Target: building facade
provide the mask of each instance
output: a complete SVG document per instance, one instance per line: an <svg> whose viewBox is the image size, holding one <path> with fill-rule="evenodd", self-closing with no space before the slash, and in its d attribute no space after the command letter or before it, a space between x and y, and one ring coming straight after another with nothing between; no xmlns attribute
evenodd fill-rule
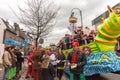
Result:
<svg viewBox="0 0 120 80"><path fill-rule="evenodd" d="M24 39L25 33L22 31L17 23L13 23L15 24L12 26L9 24L10 23L4 20L2 21L4 22L6 26L6 30L5 28L4 30L3 43L5 44L9 44L21 47L24 46Z"/></svg>
<svg viewBox="0 0 120 80"><path fill-rule="evenodd" d="M4 39L3 35L4 37L4 31L7 27L3 21L3 20L4 19L0 18L0 44L3 44L3 40L4 42L3 37Z"/></svg>
<svg viewBox="0 0 120 80"><path fill-rule="evenodd" d="M4 50L1 50L1 49L5 49L4 48L4 47L7 43L8 44L17 46L17 48L23 47L23 50L25 54L29 54L28 53L30 49L31 45L34 45L34 40L30 35L29 37L28 32L24 31L23 32L23 28L22 30L17 23L15 23L12 25L9 24L9 22L4 20L5 19L0 18L0 48L1 48L0 50L0 56L2 56L2 55L4 52ZM0 58L1 61L1 57Z"/></svg>
<svg viewBox="0 0 120 80"><path fill-rule="evenodd" d="M20 29L19 25L16 23L15 22L13 26L12 26L8 23L10 22L3 20L5 19L0 18L0 47L3 49L4 49L5 44L9 44L14 45L18 47L23 47L24 45L24 40L25 32L24 31ZM0 50L0 55L1 55L5 52L3 51L5 50Z"/></svg>
<svg viewBox="0 0 120 80"><path fill-rule="evenodd" d="M108 10L107 12L106 10L105 12L94 19L92 21L92 25L95 29L96 32L97 30L98 25L102 24L102 18L108 18L109 14ZM116 6L120 6L120 3L117 4L111 8L115 8Z"/></svg>

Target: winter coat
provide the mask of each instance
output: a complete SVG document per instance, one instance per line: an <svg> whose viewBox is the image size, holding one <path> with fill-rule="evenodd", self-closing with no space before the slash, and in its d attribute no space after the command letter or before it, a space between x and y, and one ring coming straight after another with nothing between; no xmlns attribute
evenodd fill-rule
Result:
<svg viewBox="0 0 120 80"><path fill-rule="evenodd" d="M85 40L82 40L81 44L84 45L84 44L88 44L89 42L89 40L87 38L85 43Z"/></svg>
<svg viewBox="0 0 120 80"><path fill-rule="evenodd" d="M42 58L42 61L41 68L48 68L50 61L50 57L48 55L44 54Z"/></svg>
<svg viewBox="0 0 120 80"><path fill-rule="evenodd" d="M86 64L86 57L84 53L79 51L77 55L76 64L77 64L77 68L73 69L70 68L70 71L74 74L78 74L83 73L83 69L85 64ZM72 53L74 52L71 52L68 56L68 58L67 58L70 63L72 64L72 63L71 61L73 57Z"/></svg>
<svg viewBox="0 0 120 80"><path fill-rule="evenodd" d="M41 68L41 65L37 63L41 62L39 61L41 54L40 52L35 52L33 59L34 63L33 62L33 67L36 71L37 70Z"/></svg>
<svg viewBox="0 0 120 80"><path fill-rule="evenodd" d="M23 56L21 52L16 52L15 54L17 58L17 62L20 63L21 63L25 60L24 59L22 56Z"/></svg>
<svg viewBox="0 0 120 80"><path fill-rule="evenodd" d="M11 56L11 59L12 67L15 67L16 65L16 58L13 52L9 52Z"/></svg>
<svg viewBox="0 0 120 80"><path fill-rule="evenodd" d="M5 51L2 57L3 62L3 66L7 67L12 66L12 58L9 52L7 51Z"/></svg>
<svg viewBox="0 0 120 80"><path fill-rule="evenodd" d="M88 36L88 38L89 42L95 41L94 40L94 34L91 34L91 32Z"/></svg>
<svg viewBox="0 0 120 80"><path fill-rule="evenodd" d="M49 67L50 62L50 58L46 53L43 49L43 52L42 50L39 58L39 62L41 62L41 68L44 68L45 69Z"/></svg>
<svg viewBox="0 0 120 80"><path fill-rule="evenodd" d="M62 53L61 55L59 54L56 56L57 60L61 60L58 64L57 62L57 67L64 67L64 63L63 60L65 60L65 57Z"/></svg>
<svg viewBox="0 0 120 80"><path fill-rule="evenodd" d="M28 63L27 61L28 65L30 62L32 66L33 63L34 52L33 54L33 52L30 52L28 59Z"/></svg>

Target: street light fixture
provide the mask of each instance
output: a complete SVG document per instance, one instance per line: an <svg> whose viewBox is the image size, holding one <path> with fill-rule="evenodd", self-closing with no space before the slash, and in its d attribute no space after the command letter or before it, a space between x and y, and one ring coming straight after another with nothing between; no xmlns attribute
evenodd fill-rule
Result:
<svg viewBox="0 0 120 80"><path fill-rule="evenodd" d="M75 9L79 10L80 14L81 26L82 28L83 26L82 15L82 11L78 8L73 8L71 11L71 15L69 19L69 22L72 23L72 35L74 35L74 25L77 21L77 19L78 18L74 17L74 13L73 10ZM83 31L83 30L82 29L82 31Z"/></svg>
<svg viewBox="0 0 120 80"><path fill-rule="evenodd" d="M80 14L80 15L81 19L80 17L81 23L82 28L83 26L83 22L82 15L82 11L78 8L73 8L71 11L71 15L73 12L73 10L77 9L75 10L79 10Z"/></svg>

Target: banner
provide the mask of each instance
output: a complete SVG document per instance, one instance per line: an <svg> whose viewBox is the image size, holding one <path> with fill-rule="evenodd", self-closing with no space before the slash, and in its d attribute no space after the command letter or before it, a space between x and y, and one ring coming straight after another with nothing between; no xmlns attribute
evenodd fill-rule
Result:
<svg viewBox="0 0 120 80"><path fill-rule="evenodd" d="M22 43L17 41L13 40L6 39L5 42L5 44L9 44L19 46L23 47L21 46L25 46L26 45Z"/></svg>

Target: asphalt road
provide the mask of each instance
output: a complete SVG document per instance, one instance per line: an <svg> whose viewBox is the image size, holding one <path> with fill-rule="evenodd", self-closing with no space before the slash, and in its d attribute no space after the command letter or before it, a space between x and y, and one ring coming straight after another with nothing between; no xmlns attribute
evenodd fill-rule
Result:
<svg viewBox="0 0 120 80"><path fill-rule="evenodd" d="M106 74L95 75L88 77L86 77L86 80L120 80L120 74L110 73L104 73Z"/></svg>
<svg viewBox="0 0 120 80"><path fill-rule="evenodd" d="M120 72L119 74L111 73L104 73L106 74L95 75L87 77L86 76L86 80L120 80ZM33 78L25 79L25 73L23 73L22 75L21 73L21 78L19 79L16 80L35 80ZM0 80L2 80L3 70L0 70ZM70 80L64 75L62 75L66 78L64 79L62 80ZM55 78L55 80L58 80L58 78Z"/></svg>
<svg viewBox="0 0 120 80"><path fill-rule="evenodd" d="M86 80L120 80L120 74L108 73L104 73L106 74L95 75L87 77L86 76ZM18 80L35 80L32 78L25 79L25 74L22 74L22 77ZM63 79L61 80L70 80L67 78ZM55 78L55 80L58 80L58 78ZM63 76L65 76L64 74Z"/></svg>

